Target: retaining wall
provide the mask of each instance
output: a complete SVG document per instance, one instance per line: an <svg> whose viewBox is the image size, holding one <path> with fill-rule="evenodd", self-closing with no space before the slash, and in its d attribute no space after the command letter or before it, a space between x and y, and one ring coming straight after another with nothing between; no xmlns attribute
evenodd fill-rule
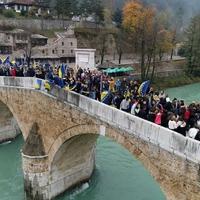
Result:
<svg viewBox="0 0 200 200"><path fill-rule="evenodd" d="M47 20L35 19L0 19L0 26L5 27L13 27L25 29L34 30L42 30L59 29L63 29L69 26L69 25L73 25L77 27L83 27L94 28L96 27L94 23L90 22L76 22L64 20L60 20L56 19L55 20L51 20L45 19Z"/></svg>

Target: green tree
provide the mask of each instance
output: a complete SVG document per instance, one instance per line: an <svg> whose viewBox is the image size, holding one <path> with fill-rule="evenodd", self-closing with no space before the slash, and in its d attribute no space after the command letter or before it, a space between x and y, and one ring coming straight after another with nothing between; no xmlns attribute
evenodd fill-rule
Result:
<svg viewBox="0 0 200 200"><path fill-rule="evenodd" d="M57 0L56 3L55 8L58 18L62 17L60 18L64 19L64 17L68 17L71 16L72 12L71 7L71 0Z"/></svg>
<svg viewBox="0 0 200 200"><path fill-rule="evenodd" d="M91 15L92 15L93 11L93 0L82 0L80 3L80 9L81 13L80 13L82 17L86 18Z"/></svg>
<svg viewBox="0 0 200 200"><path fill-rule="evenodd" d="M79 7L80 13L80 15L84 18L86 18L90 16L93 16L96 24L101 24L104 20L104 8L101 0L82 0L80 3L80 9Z"/></svg>
<svg viewBox="0 0 200 200"><path fill-rule="evenodd" d="M93 9L92 14L94 15L95 23L97 24L101 24L104 20L104 8L102 4L101 0L93 0L92 11Z"/></svg>
<svg viewBox="0 0 200 200"><path fill-rule="evenodd" d="M123 19L122 16L122 10L120 10L119 8L114 12L113 16L113 20L118 28L120 28L122 24Z"/></svg>
<svg viewBox="0 0 200 200"><path fill-rule="evenodd" d="M71 0L71 8L72 14L73 16L77 16L81 15L80 4L79 0Z"/></svg>
<svg viewBox="0 0 200 200"><path fill-rule="evenodd" d="M200 14L192 19L190 24L187 30L186 31L186 39L184 43L184 49L187 60L188 70L189 73L194 75L199 75L200 73L200 33L199 35L200 29Z"/></svg>

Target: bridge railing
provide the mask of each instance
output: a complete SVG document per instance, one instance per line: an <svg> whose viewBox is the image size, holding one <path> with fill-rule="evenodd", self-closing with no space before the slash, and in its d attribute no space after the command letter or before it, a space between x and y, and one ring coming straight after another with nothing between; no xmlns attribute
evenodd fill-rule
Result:
<svg viewBox="0 0 200 200"><path fill-rule="evenodd" d="M130 114L117 109L94 100L87 97L74 92L66 91L56 86L54 86L48 93L48 95L54 96L59 100L77 107L89 115L95 117L103 122L120 129L130 135L141 139L167 151L178 156L196 163L200 163L200 142L183 136L166 128L163 127L137 117ZM31 89L33 89L35 80L34 78L18 78L0 77L0 86L8 86L21 87ZM42 91L45 94L47 94L46 92Z"/></svg>
<svg viewBox="0 0 200 200"><path fill-rule="evenodd" d="M147 142L149 142L160 148L164 149L169 152L196 163L200 163L200 142L190 138L185 137L175 132L161 126L157 125L153 123L117 109L99 102L78 94L72 92L68 92L67 102L76 106L80 108L90 115L98 118L104 122L119 128L120 129L125 132L135 136Z"/></svg>
<svg viewBox="0 0 200 200"><path fill-rule="evenodd" d="M0 76L0 85L3 86L8 86L19 87L30 88L34 88L34 83L35 79L30 77L6 77Z"/></svg>

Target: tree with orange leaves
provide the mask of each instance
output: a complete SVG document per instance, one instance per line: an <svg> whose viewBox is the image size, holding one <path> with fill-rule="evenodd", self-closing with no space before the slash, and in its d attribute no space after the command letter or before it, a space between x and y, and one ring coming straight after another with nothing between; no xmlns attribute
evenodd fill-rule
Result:
<svg viewBox="0 0 200 200"><path fill-rule="evenodd" d="M138 1L137 0L130 2L126 3L123 9L123 24L126 29L131 32L133 38L136 51L139 51L140 55L140 60L141 60L140 64L141 70L141 79L144 80L145 78L145 62L146 52L147 46L149 42L148 40L150 37L151 32L152 34L153 25L153 21L155 14L154 9L149 7L145 7Z"/></svg>
<svg viewBox="0 0 200 200"><path fill-rule="evenodd" d="M162 59L163 54L170 50L171 46L170 42L171 40L171 35L169 31L163 29L162 23L157 15L156 9L152 7L148 7L144 6L141 2L137 0L133 0L133 1L126 3L123 9L123 25L130 34L132 39L135 53L140 55L141 79L144 80L148 78L151 70L151 79L153 79L155 68L156 58L160 56Z"/></svg>

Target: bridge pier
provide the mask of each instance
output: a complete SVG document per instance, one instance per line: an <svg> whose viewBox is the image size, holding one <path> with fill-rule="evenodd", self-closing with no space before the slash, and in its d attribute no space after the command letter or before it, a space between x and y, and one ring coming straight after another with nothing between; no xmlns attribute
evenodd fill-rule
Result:
<svg viewBox="0 0 200 200"><path fill-rule="evenodd" d="M25 199L28 200L47 200L49 199L48 188L49 178L48 161L48 157L44 156L30 156L24 155L22 152L22 160L24 176L24 181Z"/></svg>
<svg viewBox="0 0 200 200"><path fill-rule="evenodd" d="M93 172L95 164L95 148L96 140L98 136L94 134L87 134L75 136L66 141L60 145L58 151L56 151L53 160L50 161L48 154L45 154L43 142L40 134L38 134L38 128L37 124L34 124L26 141L22 151L22 161L24 176L24 184L25 194L26 200L50 200L66 191L66 190L79 184L85 182L89 180Z"/></svg>

